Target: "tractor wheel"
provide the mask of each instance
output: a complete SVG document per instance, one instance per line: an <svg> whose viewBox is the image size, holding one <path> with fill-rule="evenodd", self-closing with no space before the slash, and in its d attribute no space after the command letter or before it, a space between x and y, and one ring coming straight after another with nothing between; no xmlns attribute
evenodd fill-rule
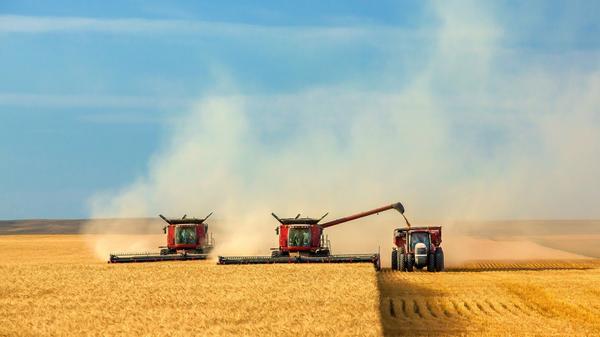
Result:
<svg viewBox="0 0 600 337"><path fill-rule="evenodd" d="M428 272L434 272L436 271L435 258L434 254L428 254L427 269Z"/></svg>
<svg viewBox="0 0 600 337"><path fill-rule="evenodd" d="M399 256L398 265L398 269L403 272L406 271L407 267L406 266L406 258L407 258L405 254L404 253L400 253Z"/></svg>
<svg viewBox="0 0 600 337"><path fill-rule="evenodd" d="M394 271L398 270L398 251L395 249L394 249L391 254L391 269Z"/></svg>
<svg viewBox="0 0 600 337"><path fill-rule="evenodd" d="M169 249L161 249L160 251L160 255L168 255L169 253Z"/></svg>
<svg viewBox="0 0 600 337"><path fill-rule="evenodd" d="M444 256L443 251L441 247L437 247L435 254L435 270L439 272L444 270Z"/></svg>
<svg viewBox="0 0 600 337"><path fill-rule="evenodd" d="M273 250L271 256L274 258L280 257L281 256L280 251L276 250Z"/></svg>
<svg viewBox="0 0 600 337"><path fill-rule="evenodd" d="M407 259L406 270L407 272L411 272L413 271L414 261L414 256L409 254L408 256L407 254Z"/></svg>

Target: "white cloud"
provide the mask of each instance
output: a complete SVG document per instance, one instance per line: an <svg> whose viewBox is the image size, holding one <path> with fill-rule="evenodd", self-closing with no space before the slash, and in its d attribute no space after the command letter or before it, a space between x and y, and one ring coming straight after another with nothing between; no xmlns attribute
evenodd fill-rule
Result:
<svg viewBox="0 0 600 337"><path fill-rule="evenodd" d="M0 15L0 33L39 33L62 32L88 32L120 34L136 34L140 33L151 34L194 34L208 36L244 37L253 36L269 36L273 37L311 39L317 38L332 39L346 39L374 37L384 35L424 36L425 32L409 31L393 27L372 25L344 25L310 26L282 26L210 21L190 20L174 20L131 18L105 18L71 17L30 16L8 15Z"/></svg>
<svg viewBox="0 0 600 337"><path fill-rule="evenodd" d="M0 93L0 106L18 107L57 108L95 108L99 107L108 108L153 108L160 107L181 108L189 105L193 100L188 98L136 96L100 95L60 95L42 94L20 93Z"/></svg>

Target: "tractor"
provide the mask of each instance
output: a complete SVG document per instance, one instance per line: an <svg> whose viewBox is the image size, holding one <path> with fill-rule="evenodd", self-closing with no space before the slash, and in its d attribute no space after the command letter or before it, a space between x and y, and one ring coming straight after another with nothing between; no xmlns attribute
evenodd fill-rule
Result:
<svg viewBox="0 0 600 337"><path fill-rule="evenodd" d="M439 272L444 270L444 254L441 246L442 238L442 230L441 226L416 227L412 227L402 212L404 218L407 226L403 228L398 228L394 230L394 241L395 247L393 247L391 255L391 270L411 272L415 269L421 269L425 268L430 272Z"/></svg>

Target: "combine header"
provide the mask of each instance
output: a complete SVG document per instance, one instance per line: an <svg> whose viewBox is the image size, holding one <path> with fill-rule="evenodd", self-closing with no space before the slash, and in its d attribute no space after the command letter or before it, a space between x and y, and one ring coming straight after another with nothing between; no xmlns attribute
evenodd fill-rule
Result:
<svg viewBox="0 0 600 337"><path fill-rule="evenodd" d="M193 260L199 260L206 259L214 246L214 238L208 232L208 225L204 223L212 214L211 212L208 216L202 219L196 218L188 218L184 215L181 219L168 219L162 215L158 215L168 224L163 228L163 232L167 235L167 245L159 247L161 249L159 253L110 254L109 263L153 262L158 261Z"/></svg>
<svg viewBox="0 0 600 337"><path fill-rule="evenodd" d="M380 266L380 258L378 253L364 254L332 255L329 240L323 234L323 229L385 211L395 209L401 213L405 212L400 202L390 205L320 224L318 223L325 218L326 214L319 218L301 218L299 213L295 218L279 218L275 213L271 214L280 224L276 229L276 233L279 237L279 248L272 248L271 256L239 256L229 257L219 256L218 264L256 264L291 263L373 263L378 270Z"/></svg>

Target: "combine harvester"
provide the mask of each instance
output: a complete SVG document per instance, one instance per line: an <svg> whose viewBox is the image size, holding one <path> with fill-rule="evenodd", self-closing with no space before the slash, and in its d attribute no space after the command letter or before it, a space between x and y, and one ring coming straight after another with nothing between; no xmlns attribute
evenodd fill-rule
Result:
<svg viewBox="0 0 600 337"><path fill-rule="evenodd" d="M395 247L393 247L391 257L391 269L394 270L412 272L413 268L420 269L426 268L428 272L439 272L444 270L444 254L441 246L442 238L442 231L441 226L413 227L404 215L404 210L402 210L402 214L406 222L406 228L398 228L394 230L394 241Z"/></svg>
<svg viewBox="0 0 600 337"><path fill-rule="evenodd" d="M229 257L219 256L217 264L256 264L291 263L373 263L376 269L380 269L380 257L378 253L364 254L332 255L328 238L323 235L323 229L385 211L395 209L401 213L405 212L400 202L390 205L320 224L318 223L325 218L326 214L319 218L300 218L300 214L293 218L280 218L272 212L272 216L281 224L276 229L276 233L279 237L279 248L272 248L271 256L235 256Z"/></svg>
<svg viewBox="0 0 600 337"><path fill-rule="evenodd" d="M174 218L170 220L162 215L158 215L169 225L163 227L163 231L167 236L167 245L159 247L161 249L159 253L150 253L110 254L109 263L155 262L160 261L193 260L202 260L207 259L208 255L214 246L214 239L212 235L208 233L208 225L204 223L212 214L211 213L203 219L195 218L188 218L184 215L181 219Z"/></svg>

